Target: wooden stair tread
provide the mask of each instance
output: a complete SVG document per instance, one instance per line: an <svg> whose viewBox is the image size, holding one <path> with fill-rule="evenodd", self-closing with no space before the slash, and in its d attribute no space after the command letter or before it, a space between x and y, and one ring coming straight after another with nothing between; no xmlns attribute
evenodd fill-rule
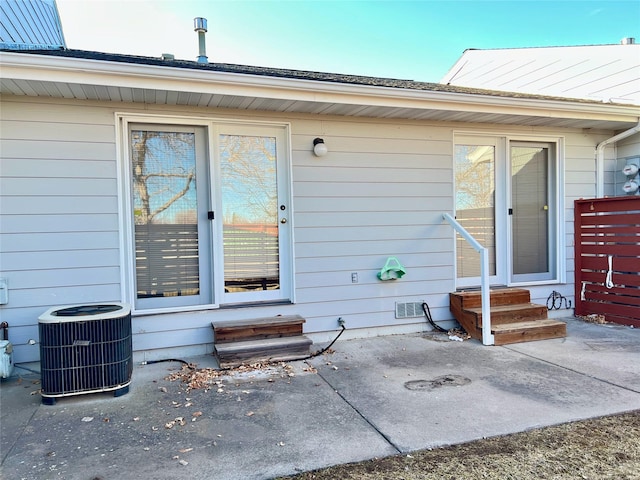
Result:
<svg viewBox="0 0 640 480"><path fill-rule="evenodd" d="M503 289L490 290L490 302L491 306L506 305L513 304L526 303L530 302L530 291L520 288L501 288ZM476 290L472 291L467 291L455 292L450 294L451 300L456 302L459 307L466 309L481 306L481 291Z"/></svg>
<svg viewBox="0 0 640 480"><path fill-rule="evenodd" d="M303 326L305 319L298 315L292 315L288 316L280 316L268 317L239 321L234 321L212 322L212 326L214 330L214 340L216 344L220 344L240 341L257 340L270 338L291 337L299 336L303 334Z"/></svg>
<svg viewBox="0 0 640 480"><path fill-rule="evenodd" d="M218 345L214 345L214 354L222 368L226 368L259 362L265 362L288 361L300 359L309 355L312 340L305 336L300 335L293 337L285 337L240 341Z"/></svg>
<svg viewBox="0 0 640 480"><path fill-rule="evenodd" d="M543 307L546 311L546 306L541 305L532 303L528 303L524 304L517 304L494 306L490 306L490 313L505 313L529 310L533 308L537 309ZM481 315L482 313L482 307L474 307L472 308L464 308L463 312L464 311L475 313Z"/></svg>
<svg viewBox="0 0 640 480"><path fill-rule="evenodd" d="M294 337L281 337L257 340L239 341L231 343L219 344L214 347L217 353L222 354L256 351L256 350L263 351L274 349L281 349L302 346L309 346L313 343L307 336L296 336Z"/></svg>
<svg viewBox="0 0 640 480"><path fill-rule="evenodd" d="M497 334L525 330L538 329L555 326L566 326L567 323L548 318L546 319L518 322L491 326L492 333Z"/></svg>
<svg viewBox="0 0 640 480"><path fill-rule="evenodd" d="M214 331L220 329L241 329L254 326L266 326L286 324L300 324L305 323L305 319L299 315L285 315L281 316L277 316L235 321L236 320L228 321L222 321L212 322L212 324Z"/></svg>

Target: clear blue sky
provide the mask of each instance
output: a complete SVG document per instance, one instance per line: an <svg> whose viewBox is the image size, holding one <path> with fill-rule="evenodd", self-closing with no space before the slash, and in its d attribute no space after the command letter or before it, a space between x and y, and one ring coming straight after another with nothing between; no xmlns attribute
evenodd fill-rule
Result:
<svg viewBox="0 0 640 480"><path fill-rule="evenodd" d="M379 1L317 0L280 1L268 0L57 0L68 48L159 57L163 53L173 53L177 58L195 60L198 53L197 35L193 30L193 18L199 16L208 18L207 51L210 62L218 62L397 78L438 82L467 48L502 48L602 44L617 44L624 37L635 37L640 43L640 0L540 0L534 1L516 0L473 1L449 0Z"/></svg>

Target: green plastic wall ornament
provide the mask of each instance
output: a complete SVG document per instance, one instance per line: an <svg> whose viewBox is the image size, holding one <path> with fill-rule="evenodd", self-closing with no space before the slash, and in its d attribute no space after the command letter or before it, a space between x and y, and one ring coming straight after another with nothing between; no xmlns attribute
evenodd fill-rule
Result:
<svg viewBox="0 0 640 480"><path fill-rule="evenodd" d="M389 257L386 262L384 266L381 270L377 275L378 278L383 281L391 280L395 280L400 278L406 274L405 269L396 257Z"/></svg>

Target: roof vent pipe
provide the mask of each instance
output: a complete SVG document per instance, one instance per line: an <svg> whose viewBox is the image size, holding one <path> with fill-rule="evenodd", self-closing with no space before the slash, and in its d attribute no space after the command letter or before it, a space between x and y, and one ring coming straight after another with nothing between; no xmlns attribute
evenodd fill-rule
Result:
<svg viewBox="0 0 640 480"><path fill-rule="evenodd" d="M196 17L194 20L194 31L198 33L199 47L199 55L197 58L197 63L208 63L208 58L206 54L205 35L207 31L207 19L200 17Z"/></svg>
<svg viewBox="0 0 640 480"><path fill-rule="evenodd" d="M620 43L624 45L636 44L635 43L635 38L631 37L626 37L622 39Z"/></svg>

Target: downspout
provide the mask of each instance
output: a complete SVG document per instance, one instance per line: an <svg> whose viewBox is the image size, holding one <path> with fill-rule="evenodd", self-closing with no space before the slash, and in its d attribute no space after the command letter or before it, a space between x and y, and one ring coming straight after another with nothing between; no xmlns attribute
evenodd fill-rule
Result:
<svg viewBox="0 0 640 480"><path fill-rule="evenodd" d="M604 197L604 149L610 144L618 141L640 132L640 120L637 125L631 128L601 142L596 147L596 198L600 198Z"/></svg>

